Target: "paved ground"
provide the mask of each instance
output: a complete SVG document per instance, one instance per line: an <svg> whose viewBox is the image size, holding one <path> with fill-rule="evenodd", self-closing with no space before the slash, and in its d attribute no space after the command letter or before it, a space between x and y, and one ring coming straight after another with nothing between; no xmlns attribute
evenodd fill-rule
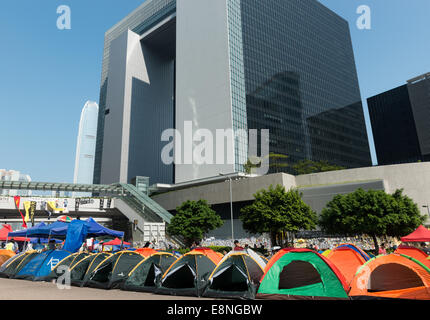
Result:
<svg viewBox="0 0 430 320"><path fill-rule="evenodd" d="M0 278L0 301L3 300L194 300L198 299L201 300L204 298L190 297L185 297L162 295L158 295L147 293L134 292L118 290L107 290L91 288L70 287L70 289L58 289L55 284L47 282L36 282L25 280L6 279Z"/></svg>

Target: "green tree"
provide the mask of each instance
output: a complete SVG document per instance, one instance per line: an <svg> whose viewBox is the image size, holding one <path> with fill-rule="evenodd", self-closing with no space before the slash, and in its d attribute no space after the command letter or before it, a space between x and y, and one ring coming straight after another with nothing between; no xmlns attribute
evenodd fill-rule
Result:
<svg viewBox="0 0 430 320"><path fill-rule="evenodd" d="M206 200L192 201L188 200L180 206L176 208L177 212L166 229L170 234L175 235L182 236L185 240L187 246L190 247L193 241L200 242L208 232L222 226L224 221L220 217L208 204Z"/></svg>
<svg viewBox="0 0 430 320"><path fill-rule="evenodd" d="M346 168L344 167L332 164L326 161L319 161L305 160L301 160L292 166L297 175L331 171L340 170L342 170Z"/></svg>
<svg viewBox="0 0 430 320"><path fill-rule="evenodd" d="M388 194L383 191L367 190L359 189L354 192L348 194L335 196L326 206L322 211L319 223L323 230L330 234L361 235L365 234L371 236L374 242L376 254L379 250L379 246L377 237L389 236L400 237L410 233L423 223L425 219L420 213L417 205L408 197L402 194L403 190L398 190L392 195Z"/></svg>
<svg viewBox="0 0 430 320"><path fill-rule="evenodd" d="M287 192L282 185L277 185L275 188L271 185L268 190L261 190L254 194L255 199L253 203L241 209L240 218L243 224L244 229L253 234L264 233L270 233L271 240L273 245L277 244L276 235L283 231L295 233L301 230L310 230L315 228L318 219L316 213L302 200L300 192L296 189L292 189Z"/></svg>

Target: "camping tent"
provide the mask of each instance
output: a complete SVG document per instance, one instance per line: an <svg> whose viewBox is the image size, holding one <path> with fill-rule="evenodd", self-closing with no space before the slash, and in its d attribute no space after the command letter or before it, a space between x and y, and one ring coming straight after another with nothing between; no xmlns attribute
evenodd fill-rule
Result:
<svg viewBox="0 0 430 320"><path fill-rule="evenodd" d="M15 275L17 273L30 261L36 256L38 255L38 252L34 250L31 250L17 255L10 259L6 262L0 267L0 277L7 278L13 278Z"/></svg>
<svg viewBox="0 0 430 320"><path fill-rule="evenodd" d="M129 291L152 292L155 290L156 286L161 277L166 271L177 259L177 258L174 254L166 252L156 252L144 260L137 264L130 272L128 276L121 289Z"/></svg>
<svg viewBox="0 0 430 320"><path fill-rule="evenodd" d="M430 300L430 269L414 258L401 254L381 255L368 261L358 270L351 283L351 289L349 293L352 299L407 299Z"/></svg>
<svg viewBox="0 0 430 320"><path fill-rule="evenodd" d="M84 286L89 279L91 272L104 260L112 254L104 252L90 255L84 258L77 263L72 266L70 272L71 284L75 286Z"/></svg>
<svg viewBox="0 0 430 320"><path fill-rule="evenodd" d="M261 277L263 276L266 263L260 256L251 250L238 251L232 251L225 256L220 262L209 277L209 283L202 296L211 297L236 298L247 299L254 299Z"/></svg>
<svg viewBox="0 0 430 320"><path fill-rule="evenodd" d="M428 260L428 256L425 252L418 248L410 246L402 245L400 245L395 251L394 253L403 254L411 257L416 259L425 265L430 268L430 260Z"/></svg>
<svg viewBox="0 0 430 320"><path fill-rule="evenodd" d="M324 252L320 254L324 256L327 257L327 256L331 251L331 249L326 249L328 250L322 251Z"/></svg>
<svg viewBox="0 0 430 320"><path fill-rule="evenodd" d="M353 244L349 243L343 243L334 248L334 249L345 248L349 248L355 251L360 255L362 256L365 261L367 261L371 259L371 258L368 253L367 253L363 250L357 246ZM325 255L328 256L328 255L329 254Z"/></svg>
<svg viewBox="0 0 430 320"><path fill-rule="evenodd" d="M91 273L88 280L85 284L85 286L107 289L119 288L127 278L130 272L137 264L145 259L142 255L133 251L125 250L116 253L102 261Z"/></svg>
<svg viewBox="0 0 430 320"><path fill-rule="evenodd" d="M138 248L134 250L136 252L140 254L145 257L148 257L152 255L157 253L158 251L154 249L147 247L149 248Z"/></svg>
<svg viewBox="0 0 430 320"><path fill-rule="evenodd" d="M8 250L0 249L0 266L4 264L8 260L14 256L16 255L15 252Z"/></svg>
<svg viewBox="0 0 430 320"><path fill-rule="evenodd" d="M366 253L365 257L355 246L351 245L340 245L332 250L326 257L326 258L338 268L345 278L348 285L357 271L364 263L370 259Z"/></svg>
<svg viewBox="0 0 430 320"><path fill-rule="evenodd" d="M266 267L265 272L258 290L257 298L274 299L348 299L347 291L348 287L344 277L336 267L328 259L314 251L306 249L282 249L270 260Z"/></svg>
<svg viewBox="0 0 430 320"><path fill-rule="evenodd" d="M24 279L36 281L44 280L47 276L48 277L54 267L62 260L71 254L70 252L63 250L47 250L39 253L27 263L23 267L20 271L15 274L13 278L18 279Z"/></svg>
<svg viewBox="0 0 430 320"><path fill-rule="evenodd" d="M429 230L422 225L421 224L415 231L408 235L401 238L401 241L404 242L430 242L430 230Z"/></svg>
<svg viewBox="0 0 430 320"><path fill-rule="evenodd" d="M201 296L204 289L207 284L207 280L210 275L222 258L219 254L208 248L197 248L184 255L174 263L170 267L163 276L155 292L163 294L191 296L189 295Z"/></svg>
<svg viewBox="0 0 430 320"><path fill-rule="evenodd" d="M86 252L78 252L70 255L66 257L62 260L55 266L51 272L45 279L47 281L54 280L52 279L57 279L60 275L64 273L66 269L61 268L61 267L68 268L69 272L74 265L83 259L89 256L90 254Z"/></svg>

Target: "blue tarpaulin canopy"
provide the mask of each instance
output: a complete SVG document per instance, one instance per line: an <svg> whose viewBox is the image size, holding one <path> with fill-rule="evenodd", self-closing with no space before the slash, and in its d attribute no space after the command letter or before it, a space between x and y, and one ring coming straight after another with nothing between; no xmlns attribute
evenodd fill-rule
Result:
<svg viewBox="0 0 430 320"><path fill-rule="evenodd" d="M27 231L27 236L29 237L48 238L52 236L52 231L53 229L63 227L68 225L68 223L60 221L55 221L54 223L40 227L35 229L31 228Z"/></svg>
<svg viewBox="0 0 430 320"><path fill-rule="evenodd" d="M27 237L29 231L38 230L39 228L46 227L46 224L42 222L37 225L33 227L9 233L9 237Z"/></svg>
<svg viewBox="0 0 430 320"><path fill-rule="evenodd" d="M98 223L91 217L85 220L87 227L87 233L86 237L88 238L104 236L109 236L121 238L124 236L124 232L112 230L103 226ZM69 224L66 224L58 228L51 229L51 236L58 238L65 238L67 234Z"/></svg>
<svg viewBox="0 0 430 320"><path fill-rule="evenodd" d="M46 244L50 241L46 238L31 238L30 241L32 244L37 243ZM63 241L64 240L54 239L51 238L51 240L55 240L56 243L62 243Z"/></svg>
<svg viewBox="0 0 430 320"><path fill-rule="evenodd" d="M67 232L67 234L65 242L63 249L65 250L73 253L78 251L82 245L86 238L88 229L88 225L85 221L77 220L73 220L68 227Z"/></svg>

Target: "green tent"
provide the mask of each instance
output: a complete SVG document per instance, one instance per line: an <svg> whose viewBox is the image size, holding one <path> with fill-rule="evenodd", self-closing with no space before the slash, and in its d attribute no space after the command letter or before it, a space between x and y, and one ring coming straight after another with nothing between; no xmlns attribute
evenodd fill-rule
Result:
<svg viewBox="0 0 430 320"><path fill-rule="evenodd" d="M248 252L255 254L252 256L246 251L233 251L224 257L209 277L209 284L206 288L203 294L204 297L213 297L249 299L254 299L260 280L264 273L265 261L258 255L250 250Z"/></svg>
<svg viewBox="0 0 430 320"><path fill-rule="evenodd" d="M46 281L50 281L58 278L59 276L63 274L65 270L61 269L65 267L66 267L70 270L72 267L83 259L91 255L89 254L91 253L83 252L78 252L68 256L59 262L54 268L51 272L44 280Z"/></svg>
<svg viewBox="0 0 430 320"><path fill-rule="evenodd" d="M29 262L40 253L40 252L33 250L32 250L15 256L8 260L7 263L3 264L0 268L0 277L7 278L12 278L23 269L28 262Z"/></svg>
<svg viewBox="0 0 430 320"><path fill-rule="evenodd" d="M262 280L258 291L257 298L276 299L348 299L348 286L343 276L335 266L331 262L321 255L314 251L305 249L283 249L276 254L269 262L266 268L266 272Z"/></svg>
<svg viewBox="0 0 430 320"><path fill-rule="evenodd" d="M71 284L75 286L83 286L89 279L91 273L101 262L107 258L112 255L111 253L103 252L101 253L93 254L86 257L81 260L73 266L70 271Z"/></svg>
<svg viewBox="0 0 430 320"><path fill-rule="evenodd" d="M116 253L106 259L95 268L91 273L89 279L85 284L85 286L97 288L108 289L120 288L130 272L137 264L145 259L145 257L136 252L125 250Z"/></svg>
<svg viewBox="0 0 430 320"><path fill-rule="evenodd" d="M131 270L127 279L124 283L121 289L129 291L150 292L154 292L156 288L156 284L161 278L161 277L173 263L177 260L176 256L170 253L164 252L159 252L148 257L142 261L138 264Z"/></svg>
<svg viewBox="0 0 430 320"><path fill-rule="evenodd" d="M208 278L219 262L221 260L220 257L211 257L205 254L204 250L194 249L193 251L189 252L184 255L174 263L171 266L165 273L157 286L155 293L160 294L187 296L201 296L201 295L207 284ZM219 261L213 260L211 260L217 258Z"/></svg>

